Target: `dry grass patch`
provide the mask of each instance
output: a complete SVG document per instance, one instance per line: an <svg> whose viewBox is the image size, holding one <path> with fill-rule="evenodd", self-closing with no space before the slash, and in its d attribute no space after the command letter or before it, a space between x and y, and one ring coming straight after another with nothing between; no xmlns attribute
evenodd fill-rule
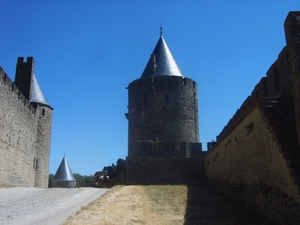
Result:
<svg viewBox="0 0 300 225"><path fill-rule="evenodd" d="M176 224L184 224L184 218L187 195L187 186L173 186L169 185L163 186L158 185L142 186L136 186L116 186L114 187L100 198L87 206L83 207L81 211L74 216L70 217L65 223L65 225L86 224L94 225L99 224L107 225L114 224Z"/></svg>
<svg viewBox="0 0 300 225"><path fill-rule="evenodd" d="M182 218L184 217L186 207L187 199L187 186L183 185L150 185L148 186L143 186L145 193L149 199L151 203L151 210L157 217L157 215L161 215L165 217L169 215L175 216L181 219Z"/></svg>
<svg viewBox="0 0 300 225"><path fill-rule="evenodd" d="M214 191L205 186L199 185L195 186L177 185L149 185L145 186L135 185L130 186L115 186L101 197L87 206L83 207L81 211L74 216L70 217L65 223L65 225L87 224L92 225L122 225L131 224L138 225L149 224L192 225L204 224L205 225L222 225L226 224L239 225L270 225L272 224L252 211L239 204L228 197Z"/></svg>

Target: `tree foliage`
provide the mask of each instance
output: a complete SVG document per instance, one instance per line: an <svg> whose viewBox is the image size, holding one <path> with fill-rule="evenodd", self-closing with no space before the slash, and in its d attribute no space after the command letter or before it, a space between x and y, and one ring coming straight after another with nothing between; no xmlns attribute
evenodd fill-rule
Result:
<svg viewBox="0 0 300 225"><path fill-rule="evenodd" d="M103 167L103 171L104 170L108 171L108 176L111 178L117 175L117 174L126 170L126 160L119 158L116 163L116 166L113 162L111 166L107 166Z"/></svg>
<svg viewBox="0 0 300 225"><path fill-rule="evenodd" d="M117 164L111 163L113 164L109 166L105 166L104 165L103 170L109 171L107 175L111 178L115 177L117 174L122 172L126 170L126 160L119 158L116 163ZM87 176L85 175L83 176L77 173L73 173L73 175L76 181L76 187L94 187L95 185L94 179L93 175ZM49 174L49 182L48 187L52 187L52 181L54 177L54 175L53 174Z"/></svg>
<svg viewBox="0 0 300 225"><path fill-rule="evenodd" d="M103 169L104 170L108 171L107 175L111 178L115 176L116 174L116 166L113 162L111 166L104 166Z"/></svg>
<svg viewBox="0 0 300 225"><path fill-rule="evenodd" d="M85 175L83 176L77 173L73 173L73 175L76 181L76 186L79 187L94 187L95 185L95 184L94 180L93 175L87 176Z"/></svg>
<svg viewBox="0 0 300 225"><path fill-rule="evenodd" d="M116 163L117 164L116 167L116 172L117 174L126 170L126 160L119 158Z"/></svg>

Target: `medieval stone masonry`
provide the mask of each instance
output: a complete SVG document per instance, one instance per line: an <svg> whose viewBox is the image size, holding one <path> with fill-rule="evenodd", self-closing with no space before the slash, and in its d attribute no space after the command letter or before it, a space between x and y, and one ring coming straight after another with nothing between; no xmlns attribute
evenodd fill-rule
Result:
<svg viewBox="0 0 300 225"><path fill-rule="evenodd" d="M197 84L192 79L173 76L153 76L136 80L129 84L128 90L129 94L129 112L127 116L129 120L129 156L148 156L150 155L186 157L186 150L182 148L183 144L190 143L199 143L198 114ZM198 145L198 151L201 151L200 142Z"/></svg>
<svg viewBox="0 0 300 225"><path fill-rule="evenodd" d="M198 98L197 83L191 79L185 77L179 68L168 47L162 35L162 27L161 29L161 35L140 79L136 79L128 85L128 113L126 113L129 128L128 133L128 156L133 157L140 156L189 157L199 156L202 152L201 144L199 140L198 103Z"/></svg>
<svg viewBox="0 0 300 225"><path fill-rule="evenodd" d="M197 183L202 179L204 168L203 155L202 146L199 140L198 97L197 83L189 78L185 77L177 64L162 35L162 27L159 39L140 78L133 81L128 85L128 111L125 115L128 120L128 156L126 160L126 182L129 184L160 184Z"/></svg>
<svg viewBox="0 0 300 225"><path fill-rule="evenodd" d="M210 143L212 147L205 158L205 171L208 184L218 190L226 193L275 222L283 224L300 224L300 150L299 146L300 140L300 12L290 12L285 22L286 45L279 54L278 58L267 72L267 76L262 78L252 92L218 136L216 143Z"/></svg>
<svg viewBox="0 0 300 225"><path fill-rule="evenodd" d="M170 51L166 48L161 50L160 39L156 46L141 78L130 83L128 87L129 99L128 112L126 116L129 122L129 132L128 155L126 162L126 182L130 184L140 183L145 184L172 184L179 183L192 184L203 182L216 189L227 194L275 222L282 224L300 224L300 66L300 12L289 12L284 25L285 29L286 45L279 54L277 59L255 87L252 93L243 103L232 118L217 137L217 141L208 143L208 151L206 155L201 154L201 148L196 147L199 141L197 136L198 110L196 82L188 78L184 78L176 63L171 56L171 63L163 63L169 60L161 60L159 54ZM171 65L175 66L174 70L160 68ZM165 73L160 71L177 71L177 73Z"/></svg>
<svg viewBox="0 0 300 225"><path fill-rule="evenodd" d="M15 82L12 81L0 66L0 160L0 186L11 186L46 187L48 187L49 157L50 159L50 144L52 121L52 113L53 109L47 102L34 75L34 58L28 57L26 63L21 56L17 61Z"/></svg>
<svg viewBox="0 0 300 225"><path fill-rule="evenodd" d="M284 24L286 43L276 60L255 87L232 118L217 137L217 142L209 142L209 152L203 152L199 137L198 98L197 83L183 75L163 38L161 30L159 39L141 77L128 84L128 112L124 113L128 121L128 156L126 160L126 170L125 181L129 184L185 184L192 185L203 182L216 189L229 195L273 221L283 224L300 224L300 56L300 12L290 12ZM47 102L36 79L34 72L34 59L28 56L26 63L22 57L17 62L15 83L11 80L1 67L0 70L0 185L15 186L48 187L48 174L52 117L53 108Z"/></svg>

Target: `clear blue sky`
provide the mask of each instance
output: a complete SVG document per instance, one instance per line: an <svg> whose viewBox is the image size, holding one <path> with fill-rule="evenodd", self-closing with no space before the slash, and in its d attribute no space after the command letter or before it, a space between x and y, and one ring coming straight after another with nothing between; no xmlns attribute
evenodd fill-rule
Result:
<svg viewBox="0 0 300 225"><path fill-rule="evenodd" d="M206 142L214 140L269 68L285 45L283 23L289 11L296 11L300 9L299 0L224 0L156 1L92 0L88 1L74 0L0 0L0 65L14 81L17 57L33 56L35 60L35 73L41 87L50 105L54 107L50 165L50 173L55 173L65 153L73 173L91 175L121 158L127 157L127 121L124 115L127 111L127 84L140 77L159 37L159 27L162 22L165 39L178 64L185 76L195 80L198 84L200 131L200 140L206 150Z"/></svg>

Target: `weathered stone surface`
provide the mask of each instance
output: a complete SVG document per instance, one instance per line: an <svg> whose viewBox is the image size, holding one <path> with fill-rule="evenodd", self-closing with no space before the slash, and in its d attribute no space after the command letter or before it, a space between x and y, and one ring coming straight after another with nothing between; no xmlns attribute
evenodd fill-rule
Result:
<svg viewBox="0 0 300 225"><path fill-rule="evenodd" d="M196 184L201 182L205 179L204 166L204 158L175 158L153 157L126 157L126 183L129 184Z"/></svg>
<svg viewBox="0 0 300 225"><path fill-rule="evenodd" d="M51 130L52 120L52 108L38 104L34 105L30 103L28 99L23 94L19 89L10 79L1 67L0 70L0 156L0 185L24 186L39 187L48 187L48 178L50 147Z"/></svg>
<svg viewBox="0 0 300 225"><path fill-rule="evenodd" d="M175 76L152 76L135 80L129 84L128 88L129 98L128 111L127 115L129 126L128 156L144 156L146 151L148 156L155 156L155 150L161 142L166 143L173 144L172 151L168 151L167 156L177 156L176 152L181 151L181 142L194 143L199 143L198 101L197 86L196 82L188 78L184 78Z"/></svg>
<svg viewBox="0 0 300 225"><path fill-rule="evenodd" d="M300 49L299 40L300 12L290 12L285 23L285 29L287 46L283 48L277 59L267 72L267 76L262 78L260 82L256 85L252 93L225 127L218 137L216 142L205 158L205 170L209 185L220 191L224 192L274 221L283 224L299 224L300 218L300 197L299 166L300 152L299 145L300 135L299 102L300 90L299 81ZM280 102L275 99L282 99L281 104L275 105L270 104L265 110L258 104L263 98L268 98L275 102Z"/></svg>

